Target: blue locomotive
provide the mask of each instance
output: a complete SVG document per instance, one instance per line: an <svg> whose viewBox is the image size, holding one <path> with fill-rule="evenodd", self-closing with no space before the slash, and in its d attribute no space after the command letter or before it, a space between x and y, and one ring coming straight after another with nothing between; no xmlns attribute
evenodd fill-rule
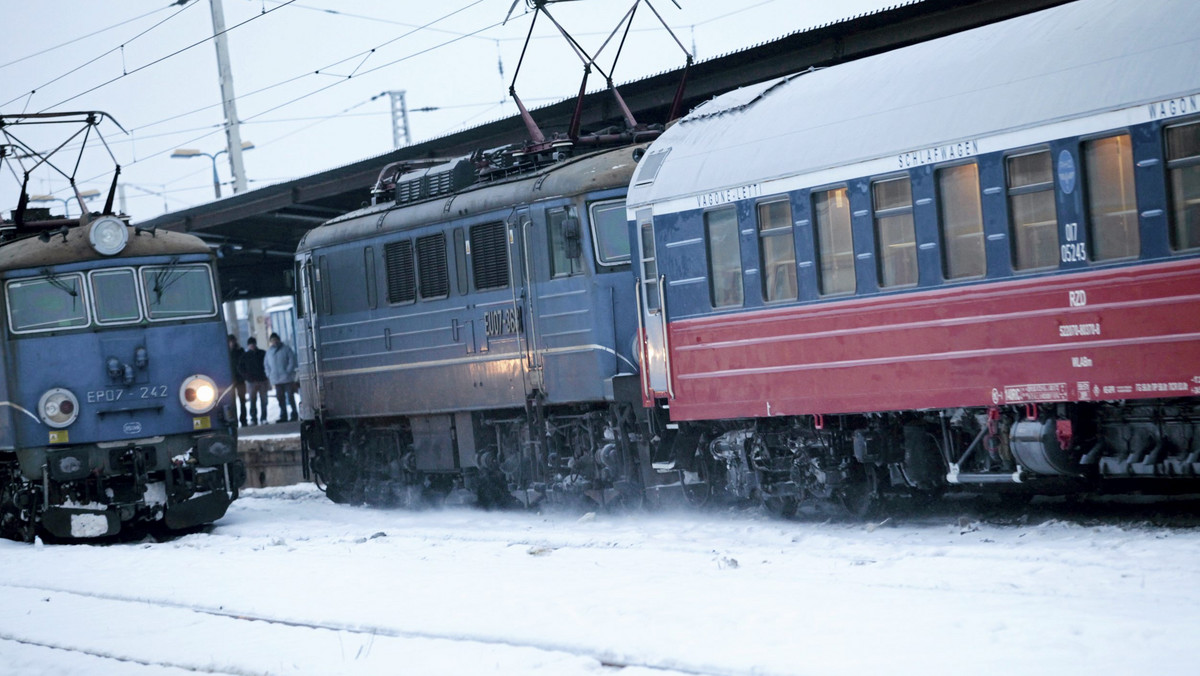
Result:
<svg viewBox="0 0 1200 676"><path fill-rule="evenodd" d="M12 223L5 223L0 248L0 299L5 327L0 349L5 374L0 381L0 535L29 541L41 531L60 538L91 538L115 535L126 528L160 523L168 529L185 529L220 519L236 495L245 473L236 453L236 419L229 394L232 382L213 256L206 244L192 235L138 229L113 216L31 220L24 193Z"/></svg>
<svg viewBox="0 0 1200 676"><path fill-rule="evenodd" d="M377 185L375 204L310 231L298 246L300 377L303 395L302 438L316 474L333 500L404 505L422 496L458 494L487 503L588 500L603 504L641 498L633 480L635 450L628 444L635 408L641 409L634 344L637 316L624 197L637 160L634 147L588 152L540 166L507 156L460 159L427 166L397 165L385 168Z"/></svg>

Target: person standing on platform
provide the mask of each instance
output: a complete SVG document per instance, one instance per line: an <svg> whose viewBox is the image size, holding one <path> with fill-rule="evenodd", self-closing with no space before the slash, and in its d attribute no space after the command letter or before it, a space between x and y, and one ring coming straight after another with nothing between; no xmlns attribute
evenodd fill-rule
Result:
<svg viewBox="0 0 1200 676"><path fill-rule="evenodd" d="M269 346L266 353L265 368L268 377L274 388L280 411L280 418L276 422L298 421L298 413L295 396L298 389L297 374L297 359L293 350L281 341L276 332L269 335ZM288 413L290 409L291 414L289 419Z"/></svg>
<svg viewBox="0 0 1200 676"><path fill-rule="evenodd" d="M241 426L247 426L246 397L247 392L246 383L239 370L241 357L244 353L244 349L240 347L237 336L229 333L228 338L229 357L231 370L233 374L234 385L237 399L239 421Z"/></svg>
<svg viewBox="0 0 1200 676"><path fill-rule="evenodd" d="M252 337L247 340L247 346L239 362L239 372L248 387L251 424L256 425L261 421L265 423L268 417L267 406L267 398L270 384L264 368L265 352L257 348L256 338ZM261 419L258 413L261 404Z"/></svg>

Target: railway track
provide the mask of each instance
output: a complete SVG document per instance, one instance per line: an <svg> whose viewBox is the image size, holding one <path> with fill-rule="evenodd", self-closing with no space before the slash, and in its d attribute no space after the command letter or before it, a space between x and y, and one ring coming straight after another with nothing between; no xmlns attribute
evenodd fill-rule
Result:
<svg viewBox="0 0 1200 676"><path fill-rule="evenodd" d="M421 650L439 664L436 671L471 673L471 665L440 664L443 658L456 663L455 653L485 653L490 664L503 665L511 653L524 653L513 658L525 660L530 652L539 653L539 659L564 661L563 674L584 673L598 664L610 674L629 669L661 676L724 676L733 673L678 665L665 666L629 658L566 647L483 637L462 637L404 630L384 626L281 618L237 609L199 606L161 599L152 599L47 586L0 583L8 603L37 609L29 612L42 620L0 630L0 644L5 642L72 653L104 661L180 670L184 672L241 675L288 672L293 663L307 673L315 661L338 662L355 673L392 673L398 662L376 657L377 653L411 654ZM53 618L61 612L94 614L101 617L122 617L129 613L158 615L164 634L179 628L181 636L166 643L182 654L175 657L157 657L163 650L163 641L134 642L115 640L103 646L108 630L85 636L49 636L42 630L65 625ZM218 635L256 649L244 655L197 640L194 647L181 637L185 632L196 637ZM211 657L214 652L224 655L219 662ZM318 666L319 673L335 673L341 670L327 671ZM321 646L337 646L329 651Z"/></svg>

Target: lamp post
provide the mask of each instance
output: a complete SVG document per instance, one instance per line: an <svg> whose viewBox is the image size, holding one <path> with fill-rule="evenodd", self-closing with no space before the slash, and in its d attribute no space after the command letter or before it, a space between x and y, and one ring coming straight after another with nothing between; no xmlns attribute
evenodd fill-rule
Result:
<svg viewBox="0 0 1200 676"><path fill-rule="evenodd" d="M221 198L220 183L217 168L217 158L228 151L225 149L220 150L215 153L207 153L197 149L191 148L180 148L173 151L171 155L172 158L189 158L203 156L210 158L212 165L212 173L215 198ZM255 147L253 143L249 141L245 141L240 145L243 151L251 150Z"/></svg>
<svg viewBox="0 0 1200 676"><path fill-rule="evenodd" d="M69 206L72 201L72 198L63 198L52 195L44 194L40 195L29 195L29 202L61 202L64 208L64 218L70 218ZM83 201L89 200L101 194L99 190L93 189L78 192L79 203L81 208L81 214L84 209L83 205Z"/></svg>

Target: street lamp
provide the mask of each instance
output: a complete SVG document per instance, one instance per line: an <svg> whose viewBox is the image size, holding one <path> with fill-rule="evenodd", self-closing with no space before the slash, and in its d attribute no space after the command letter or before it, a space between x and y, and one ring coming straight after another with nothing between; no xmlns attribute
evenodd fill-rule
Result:
<svg viewBox="0 0 1200 676"><path fill-rule="evenodd" d="M217 199L221 198L220 182L217 170L216 158L227 151L227 149L223 149L214 153L208 153L192 148L180 148L173 151L171 155L172 158L189 158L203 156L210 158L212 162L212 168L214 192ZM249 141L245 141L240 145L243 151L250 150L255 147L253 143Z"/></svg>
<svg viewBox="0 0 1200 676"><path fill-rule="evenodd" d="M64 209L64 218L70 218L69 205L73 200L70 198L63 198L52 195L43 194L41 195L30 195L28 199L31 202L62 202ZM81 213L85 210L82 202L96 197L101 194L99 190L93 189L78 192L79 203L81 208Z"/></svg>

